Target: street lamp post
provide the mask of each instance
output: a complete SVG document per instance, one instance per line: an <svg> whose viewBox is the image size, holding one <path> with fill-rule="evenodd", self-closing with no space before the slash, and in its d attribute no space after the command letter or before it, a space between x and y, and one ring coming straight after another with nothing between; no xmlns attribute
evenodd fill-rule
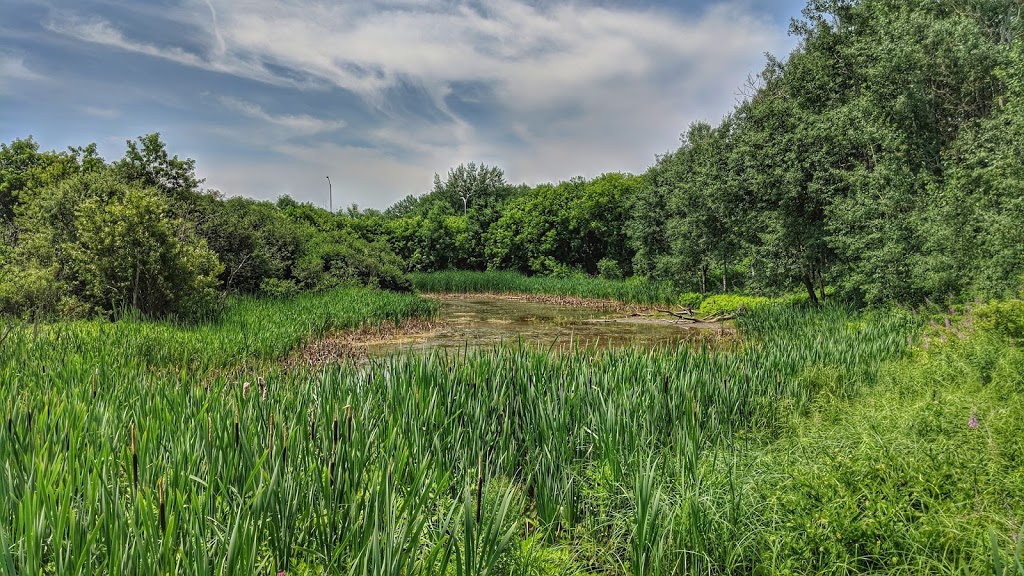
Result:
<svg viewBox="0 0 1024 576"><path fill-rule="evenodd" d="M329 186L329 210L333 215L333 197L331 181L329 176L326 176Z"/></svg>

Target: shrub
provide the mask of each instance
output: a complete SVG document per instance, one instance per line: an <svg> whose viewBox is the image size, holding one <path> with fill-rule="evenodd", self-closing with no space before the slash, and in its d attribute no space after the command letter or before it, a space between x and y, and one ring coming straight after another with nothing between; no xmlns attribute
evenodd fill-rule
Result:
<svg viewBox="0 0 1024 576"><path fill-rule="evenodd" d="M292 280L273 278L265 278L260 285L260 293L265 296L273 298L289 298L298 294L300 290L297 284Z"/></svg>
<svg viewBox="0 0 1024 576"><path fill-rule="evenodd" d="M978 327L984 329L991 330L1003 336L1018 340L1024 340L1024 300L1009 300L1001 302L995 302L983 305L977 308Z"/></svg>
<svg viewBox="0 0 1024 576"><path fill-rule="evenodd" d="M688 307L696 309L700 308L704 300L703 294L692 292L688 292L679 295L678 304L683 307Z"/></svg>
<svg viewBox="0 0 1024 576"><path fill-rule="evenodd" d="M704 299L700 306L700 313L704 315L733 314L742 308L747 311L751 311L765 306L773 302L771 298L756 296L747 296L731 294L717 294Z"/></svg>
<svg viewBox="0 0 1024 576"><path fill-rule="evenodd" d="M600 277L610 280L621 280L623 277L623 271L621 265L615 260L607 257L600 260L597 265L598 270Z"/></svg>

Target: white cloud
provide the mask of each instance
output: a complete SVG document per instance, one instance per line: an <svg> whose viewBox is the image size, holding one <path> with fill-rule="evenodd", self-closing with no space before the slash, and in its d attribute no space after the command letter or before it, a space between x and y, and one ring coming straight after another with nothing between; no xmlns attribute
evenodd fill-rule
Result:
<svg viewBox="0 0 1024 576"><path fill-rule="evenodd" d="M81 108L83 112L91 116L107 119L113 119L117 118L122 114L116 109L93 106L86 106Z"/></svg>
<svg viewBox="0 0 1024 576"><path fill-rule="evenodd" d="M794 45L779 24L750 12L748 0L724 0L689 18L666 10L598 7L577 2L538 7L521 0L494 2L477 9L465 3L416 0L325 2L310 0L189 0L166 17L208 34L208 48L198 52L131 39L106 19L54 18L49 27L69 37L296 90L340 88L361 96L378 114L371 128L344 127L346 123L302 114L272 114L247 99L225 94L218 99L225 106L274 130L245 126L239 132L282 154L285 160L308 168L330 167L334 153L359 160L350 173L361 175L358 202L382 207L409 192L426 191L431 175L463 161L482 160L504 166L510 178L534 182L619 170L642 171L660 153L675 146L688 123L700 119L716 120L735 104L735 94L749 74L762 68L764 52L782 53ZM209 180L228 193L258 193L277 181L271 174L229 176L219 167ZM376 150L330 145L279 147L280 139L333 133L381 147ZM394 101L394 89L411 86L422 92L424 100L418 105L434 108L433 121L410 117ZM450 100L463 82L487 87L474 105L484 112L463 116ZM302 176L283 164L266 170ZM384 152L399 149L403 162ZM370 167L384 171L379 177L368 174ZM282 187L295 179L288 177L273 185ZM308 184L318 188L321 177Z"/></svg>
<svg viewBox="0 0 1024 576"><path fill-rule="evenodd" d="M26 66L22 57L13 55L0 53L0 94L14 94L20 91L15 82L38 81L45 80L45 77L33 71Z"/></svg>
<svg viewBox="0 0 1024 576"><path fill-rule="evenodd" d="M272 125L277 126L296 136L311 135L339 130L345 127L346 123L340 120L329 120L317 118L307 115L273 115L268 113L261 107L255 104L238 98L227 96L223 96L218 99L227 108L237 111L250 118L259 120Z"/></svg>

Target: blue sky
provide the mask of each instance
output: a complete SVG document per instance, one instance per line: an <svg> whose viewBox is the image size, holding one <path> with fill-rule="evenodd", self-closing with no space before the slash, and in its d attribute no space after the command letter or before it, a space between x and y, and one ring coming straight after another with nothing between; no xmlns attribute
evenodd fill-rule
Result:
<svg viewBox="0 0 1024 576"><path fill-rule="evenodd" d="M173 154L195 158L200 176L226 195L273 199L282 194L327 205L326 175L334 182L334 205L383 208L406 195L429 192L433 176L465 161L502 166L509 181L534 184L614 171L642 172L658 155L678 145L678 137L693 120L717 121L734 106L746 81L763 67L765 52L784 57L796 43L787 33L789 19L798 15L804 1L759 2L752 0L645 2L514 0L491 2L455 0L151 0L143 3L114 0L4 0L0 6L0 141L33 135L45 150L96 142L108 161L121 157L126 139L159 131Z"/></svg>

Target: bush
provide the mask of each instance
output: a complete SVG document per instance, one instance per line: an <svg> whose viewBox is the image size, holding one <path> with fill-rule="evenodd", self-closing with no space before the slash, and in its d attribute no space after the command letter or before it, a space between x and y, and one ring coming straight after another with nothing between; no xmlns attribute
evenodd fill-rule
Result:
<svg viewBox="0 0 1024 576"><path fill-rule="evenodd" d="M680 295L677 303L679 306L697 309L700 308L704 300L703 294L692 292L688 292Z"/></svg>
<svg viewBox="0 0 1024 576"><path fill-rule="evenodd" d="M621 265L615 260L607 257L600 260L597 264L598 271L601 278L612 280L621 280L623 277L623 271Z"/></svg>
<svg viewBox="0 0 1024 576"><path fill-rule="evenodd" d="M983 305L977 308L978 327L983 329L990 330L1003 336L1018 340L1024 340L1024 300L1010 300L1001 302L995 302Z"/></svg>
<svg viewBox="0 0 1024 576"><path fill-rule="evenodd" d="M713 295L703 300L700 306L700 314L705 315L734 314L742 308L747 311L751 311L765 306L770 304L774 301L768 297L752 296L747 296L731 294L720 294L718 295Z"/></svg>
<svg viewBox="0 0 1024 576"><path fill-rule="evenodd" d="M189 317L208 313L216 307L218 278L222 268L214 253L203 242L190 234L182 221L171 216L167 199L157 190L121 181L108 171L77 175L42 190L34 202L18 214L16 223L24 232L5 257L4 281L0 287L0 311L21 316L86 315L92 311L117 314L134 307L144 315Z"/></svg>
<svg viewBox="0 0 1024 576"><path fill-rule="evenodd" d="M265 278L260 285L260 293L265 296L273 298L289 298L298 294L300 290L297 284L292 280L286 280L275 278Z"/></svg>

